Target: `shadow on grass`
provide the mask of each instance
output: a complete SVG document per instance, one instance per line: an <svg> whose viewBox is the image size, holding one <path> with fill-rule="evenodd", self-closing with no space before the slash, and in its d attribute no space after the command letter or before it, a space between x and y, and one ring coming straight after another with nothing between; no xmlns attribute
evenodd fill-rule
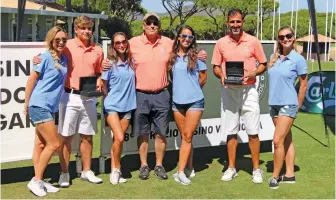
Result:
<svg viewBox="0 0 336 200"><path fill-rule="evenodd" d="M33 165L28 167L14 168L6 169L2 169L1 172L1 184L7 184L19 182L26 182L31 180L34 175L34 169ZM60 164L58 163L53 163L48 165L45 172L44 173L44 179L48 179L50 183L57 183L59 179L59 175L61 171ZM71 180L70 183L74 179L78 177L76 170L76 162L72 160L69 164L69 171ZM92 170L98 174L99 170L99 160L98 158L94 158L93 160L92 158Z"/></svg>
<svg viewBox="0 0 336 200"><path fill-rule="evenodd" d="M326 114L325 120L326 118L326 123L329 128L334 135L335 135L335 116L327 115Z"/></svg>
<svg viewBox="0 0 336 200"><path fill-rule="evenodd" d="M220 146L196 148L194 150L193 162L195 171L198 172L207 169L214 159L217 159L227 169L227 149L225 145ZM19 182L29 182L34 175L34 169L32 165L28 167L14 168L1 170L1 184L7 184ZM139 154L133 155L126 155L121 158L121 170L125 178L132 178L131 172L139 170L140 165ZM252 163L249 158L243 156L250 153L248 144L238 144L237 153L237 169L243 170L249 173L252 173ZM166 152L163 164L168 173L176 168L178 161L178 150ZM59 178L59 174L61 170L59 163L49 164L44 174L44 179L50 179L49 183L57 183ZM71 161L69 165L69 171L71 180L77 178L76 165L76 161ZM270 152L272 148L272 141L263 141L261 144L261 152ZM150 168L154 170L155 162L155 153L148 153L148 163ZM97 174L99 174L99 158L92 158L92 170ZM111 158L105 160L105 173L107 174L111 172L111 166L110 168ZM265 161L260 161L262 165Z"/></svg>
<svg viewBox="0 0 336 200"><path fill-rule="evenodd" d="M267 172L273 172L274 166L274 161L272 160L273 161L268 161L266 164ZM280 175L285 174L286 170L286 168L285 161L283 165L283 166L280 172ZM294 165L294 172L300 171L300 167L296 165Z"/></svg>

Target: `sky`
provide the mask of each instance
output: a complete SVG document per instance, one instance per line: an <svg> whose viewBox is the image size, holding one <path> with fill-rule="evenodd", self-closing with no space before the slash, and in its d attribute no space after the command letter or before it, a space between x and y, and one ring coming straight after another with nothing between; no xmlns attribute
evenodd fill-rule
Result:
<svg viewBox="0 0 336 200"><path fill-rule="evenodd" d="M162 5L161 0L142 0L142 6L150 12L165 13L166 11L165 9ZM333 0L314 0L315 2L315 7L318 13L319 12L324 12L326 11L327 3L328 1L328 12L332 12L332 6ZM296 10L296 0L277 0L280 1L280 11L281 13L286 12L291 12L292 8L292 1L294 1L294 10ZM307 0L298 0L298 5L299 9L308 9L308 7Z"/></svg>

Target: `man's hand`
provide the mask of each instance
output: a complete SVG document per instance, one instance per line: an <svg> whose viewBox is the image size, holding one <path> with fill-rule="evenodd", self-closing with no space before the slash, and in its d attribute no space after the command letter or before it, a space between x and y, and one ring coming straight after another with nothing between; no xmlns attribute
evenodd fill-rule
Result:
<svg viewBox="0 0 336 200"><path fill-rule="evenodd" d="M248 70L244 69L244 77L241 79L245 82L244 83L248 81L248 80L256 77L257 73L257 68L252 69L254 70Z"/></svg>
<svg viewBox="0 0 336 200"><path fill-rule="evenodd" d="M39 53L38 55L33 57L33 64L36 65L40 64L42 60L39 56L41 55Z"/></svg>
<svg viewBox="0 0 336 200"><path fill-rule="evenodd" d="M227 78L226 74L223 73L223 74L220 79L221 84L224 85L225 85L225 81Z"/></svg>
<svg viewBox="0 0 336 200"><path fill-rule="evenodd" d="M103 81L102 83L100 76L97 80L96 85L96 90L98 91L102 91L103 85Z"/></svg>
<svg viewBox="0 0 336 200"><path fill-rule="evenodd" d="M207 52L204 50L202 50L200 51L199 52L197 57L199 57L197 58L205 62L207 59Z"/></svg>
<svg viewBox="0 0 336 200"><path fill-rule="evenodd" d="M102 63L102 67L103 71L107 71L111 68L111 64L109 60L109 58L108 60L107 58L103 60Z"/></svg>

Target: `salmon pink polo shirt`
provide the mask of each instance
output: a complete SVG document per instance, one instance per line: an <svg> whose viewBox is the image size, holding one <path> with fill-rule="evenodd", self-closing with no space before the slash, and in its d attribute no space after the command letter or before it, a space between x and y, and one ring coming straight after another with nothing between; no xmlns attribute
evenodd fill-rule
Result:
<svg viewBox="0 0 336 200"><path fill-rule="evenodd" d="M130 41L130 49L132 56L134 60L134 65L136 81L136 89L149 92L153 92L161 90L166 87L167 87L168 83L167 67L170 55L172 51L173 41L167 37L161 35L153 45L144 34L143 35L134 37Z"/></svg>
<svg viewBox="0 0 336 200"><path fill-rule="evenodd" d="M93 76L102 72L101 65L102 61L104 57L102 48L91 41L89 47L85 47L81 41L77 38L75 38L67 41L66 47L64 53L68 59L68 73L65 84L65 87L74 89L79 91L79 83L80 77Z"/></svg>
<svg viewBox="0 0 336 200"><path fill-rule="evenodd" d="M245 68L244 76L246 75L246 71L253 71L256 67L256 62L262 63L266 63L267 61L266 57L264 53L263 48L260 41L255 37L243 32L241 39L237 42L232 38L230 34L218 40L214 48L212 59L212 65L222 66L222 71L225 72L226 70L225 61L244 61L244 70ZM256 83L256 78L251 78L243 85L248 85Z"/></svg>

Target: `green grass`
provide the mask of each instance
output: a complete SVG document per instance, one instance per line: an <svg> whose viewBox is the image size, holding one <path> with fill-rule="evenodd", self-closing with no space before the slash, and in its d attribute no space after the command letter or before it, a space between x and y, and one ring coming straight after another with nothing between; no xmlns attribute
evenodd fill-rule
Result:
<svg viewBox="0 0 336 200"><path fill-rule="evenodd" d="M321 71L334 71L336 70L336 66L334 65L336 64L333 60L333 62L329 61L330 62L321 61ZM317 71L319 71L319 69L317 60L313 62L309 61L307 62L309 67L309 73Z"/></svg>
<svg viewBox="0 0 336 200"><path fill-rule="evenodd" d="M239 170L239 176L231 182L224 182L220 180L222 174L223 164L222 159L214 158L199 151L194 156L200 158L204 158L207 162L202 161L195 164L196 169L202 169L197 171L197 175L192 181L191 186L184 186L177 183L171 178L176 169L169 171L169 180L165 181L159 180L152 175L150 179L146 181L141 181L137 178L138 174L137 170L133 169L128 183L114 186L109 183L109 174L100 174L99 176L104 180L104 184L96 185L87 183L75 178L71 187L67 189L61 189L60 193L52 194L48 194L47 198L56 198L60 199L75 198L144 198L148 199L169 198L234 198L238 198L242 199L249 198L320 198L326 199L335 198L335 139L334 134L330 129L334 131L334 117L327 117L330 124L329 130L330 136L330 149L324 146L327 142L324 133L323 121L321 115L317 115L300 113L294 125L300 128L292 127L296 152L296 171L297 183L293 184L281 185L277 191L269 190L266 180L271 176L272 164L272 153L261 153L260 157L261 161L261 167L265 174L265 182L260 185L252 184L250 174L244 170ZM26 188L27 180L14 183L1 185L2 198L35 198ZM25 168L22 166L31 166L31 162L27 161L8 163L2 165L2 174L4 169L11 168L16 168L10 170L28 170L32 172L32 168ZM251 163L248 155L237 159L237 168L241 168L245 169L250 168ZM99 143L97 135L95 138L95 147L93 157L97 158L99 154ZM175 160L171 154L165 160ZM53 162L58 162L57 158L53 158ZM55 171L51 173L57 175L59 171ZM138 162L137 158L130 162ZM223 157L225 153L223 148Z"/></svg>

